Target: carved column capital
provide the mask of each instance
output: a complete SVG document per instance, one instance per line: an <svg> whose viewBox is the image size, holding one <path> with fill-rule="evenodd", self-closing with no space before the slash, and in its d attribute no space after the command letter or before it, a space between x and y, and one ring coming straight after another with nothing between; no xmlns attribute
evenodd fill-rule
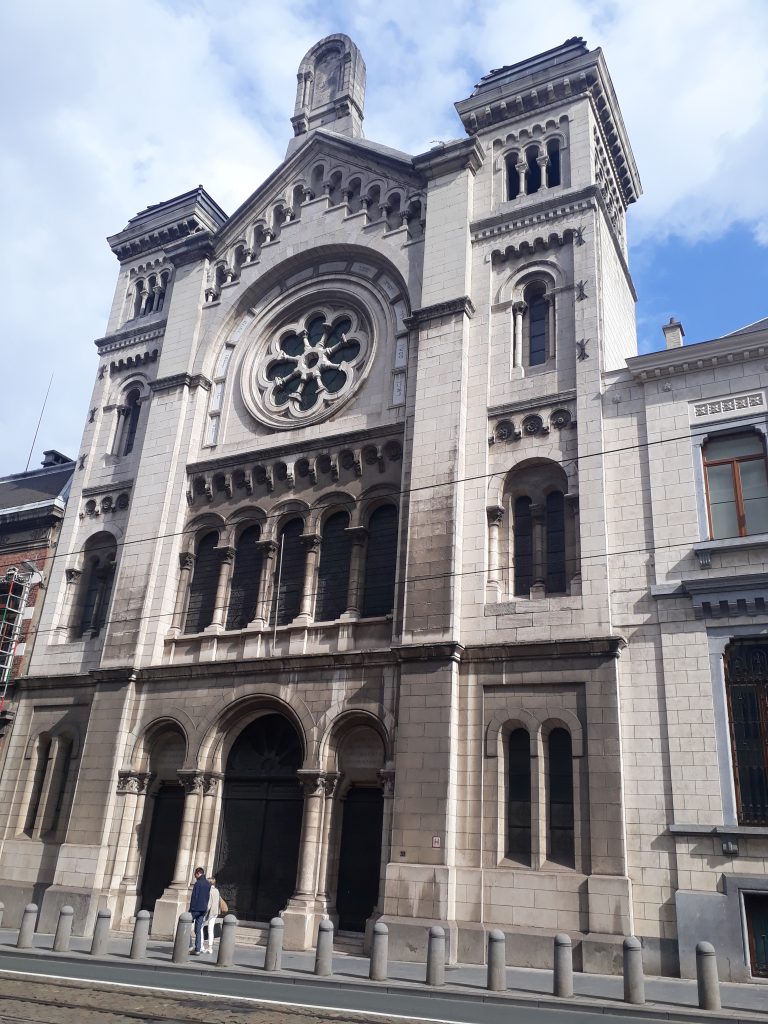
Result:
<svg viewBox="0 0 768 1024"><path fill-rule="evenodd" d="M195 769L184 769L177 772L179 780L186 794L199 794L204 792L205 778L207 774Z"/></svg>
<svg viewBox="0 0 768 1024"><path fill-rule="evenodd" d="M528 307L526 301L519 300L512 303L512 310L514 314L522 316L526 314Z"/></svg>
<svg viewBox="0 0 768 1024"><path fill-rule="evenodd" d="M301 536L301 540L308 552L315 552L319 551L321 543L321 536L318 534L306 534Z"/></svg>
<svg viewBox="0 0 768 1024"><path fill-rule="evenodd" d="M305 797L316 797L325 795L325 783L326 773L316 769L299 769L297 772L299 782L304 792Z"/></svg>
<svg viewBox="0 0 768 1024"><path fill-rule="evenodd" d="M67 583L70 584L76 583L82 575L82 570L78 568L73 567L65 569L65 575Z"/></svg>
<svg viewBox="0 0 768 1024"><path fill-rule="evenodd" d="M274 557L278 549L278 543L274 540L265 540L263 541L259 541L256 546L260 549L265 557Z"/></svg>
<svg viewBox="0 0 768 1024"><path fill-rule="evenodd" d="M225 546L217 549L219 553L222 563L233 564L235 559L236 549L231 546Z"/></svg>
<svg viewBox="0 0 768 1024"><path fill-rule="evenodd" d="M189 551L184 551L179 554L179 561L180 569L184 571L190 571L194 568L195 560L195 556L193 552Z"/></svg>
<svg viewBox="0 0 768 1024"><path fill-rule="evenodd" d="M130 795L145 796L152 781L155 777L155 773L135 771L129 769L118 770L117 794Z"/></svg>
<svg viewBox="0 0 768 1024"><path fill-rule="evenodd" d="M335 796L343 773L337 772L329 772L326 773L323 781L324 791L326 799L330 799Z"/></svg>
<svg viewBox="0 0 768 1024"><path fill-rule="evenodd" d="M365 527L348 527L344 531L349 537L352 544L360 545L364 544L368 537L368 529Z"/></svg>
<svg viewBox="0 0 768 1024"><path fill-rule="evenodd" d="M394 795L395 772L394 768L385 768L378 770L377 775L380 780L385 798L390 798Z"/></svg>
<svg viewBox="0 0 768 1024"><path fill-rule="evenodd" d="M497 527L501 526L504 518L505 511L503 507L498 505L488 506L486 509L487 522L490 527Z"/></svg>

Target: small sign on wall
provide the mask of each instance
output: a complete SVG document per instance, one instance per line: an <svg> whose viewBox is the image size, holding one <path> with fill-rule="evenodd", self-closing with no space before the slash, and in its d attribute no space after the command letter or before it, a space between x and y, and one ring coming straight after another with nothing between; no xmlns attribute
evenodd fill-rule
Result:
<svg viewBox="0 0 768 1024"><path fill-rule="evenodd" d="M441 836L432 836L432 847L437 849L441 848Z"/></svg>

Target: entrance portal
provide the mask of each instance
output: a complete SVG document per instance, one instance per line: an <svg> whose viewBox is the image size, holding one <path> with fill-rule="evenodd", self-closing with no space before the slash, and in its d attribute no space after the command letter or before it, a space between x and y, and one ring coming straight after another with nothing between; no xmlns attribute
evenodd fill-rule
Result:
<svg viewBox="0 0 768 1024"><path fill-rule="evenodd" d="M336 904L339 917L339 930L361 932L365 931L365 924L378 902L379 888L383 811L383 794L381 789L355 786L350 789L344 802L339 860L338 883Z"/></svg>
<svg viewBox="0 0 768 1024"><path fill-rule="evenodd" d="M184 790L179 784L162 784L155 795L146 858L141 887L141 908L150 911L154 910L155 903L172 881L173 877L184 808Z"/></svg>
<svg viewBox="0 0 768 1024"><path fill-rule="evenodd" d="M304 799L296 774L302 760L301 743L295 730L285 718L278 714L268 714L258 718L244 729L233 745L227 760L223 794L222 821L215 874L219 888L230 909L240 920L267 921L285 907L295 888Z"/></svg>

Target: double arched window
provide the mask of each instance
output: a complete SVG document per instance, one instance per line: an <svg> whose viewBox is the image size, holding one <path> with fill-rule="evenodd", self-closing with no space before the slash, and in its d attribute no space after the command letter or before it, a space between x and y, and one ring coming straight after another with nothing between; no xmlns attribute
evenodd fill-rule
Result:
<svg viewBox="0 0 768 1024"><path fill-rule="evenodd" d="M87 541L83 551L82 572L80 576L80 590L76 604L75 625L75 634L80 637L97 637L107 621L114 580L116 560L116 539L110 534L103 532L92 537Z"/></svg>
<svg viewBox="0 0 768 1024"><path fill-rule="evenodd" d="M66 822L66 811L71 797L70 772L74 749L73 737L65 733L54 735L43 733L38 736L34 744L32 765L24 811L23 832L30 837L59 842L63 840L63 833Z"/></svg>
<svg viewBox="0 0 768 1024"><path fill-rule="evenodd" d="M391 614L394 606L397 553L398 512L392 503L381 504L372 511L366 524L352 528L350 514L346 509L332 509L322 522L319 534L307 533L305 519L295 514L282 524L274 539L265 539L260 524L248 524L239 532L233 548L222 546L218 528L200 535L194 551L181 555L182 576L174 624L188 634L199 633L215 624L228 630L243 629L253 622L258 626L286 626L298 619L304 623L380 617Z"/></svg>
<svg viewBox="0 0 768 1024"><path fill-rule="evenodd" d="M572 744L570 732L561 727L553 728L544 740L544 779L537 779L533 772L540 771L539 758L531 758L531 738L527 729L518 726L509 733L506 743L506 857L527 866L533 866L534 834L540 835L542 825L546 833L546 847L539 852L538 860L569 867L575 867L575 838L574 783ZM543 783L543 809L536 793L540 791L540 783Z"/></svg>
<svg viewBox="0 0 768 1024"><path fill-rule="evenodd" d="M127 456L133 451L136 444L141 415L141 409L145 399L143 391L145 386L139 383L130 385L123 393L116 411L117 421L111 450L113 455L120 457Z"/></svg>
<svg viewBox="0 0 768 1024"><path fill-rule="evenodd" d="M147 277L137 279L134 286L133 313L133 318L143 317L153 313L161 312L165 304L166 296L170 280L170 271L163 271L156 274L151 274Z"/></svg>
<svg viewBox="0 0 768 1024"><path fill-rule="evenodd" d="M555 340L556 334L555 314L556 310L554 286L551 279L542 275L528 280L527 284L517 293L519 298L512 303L513 329L513 365L524 370L549 364L555 357Z"/></svg>
<svg viewBox="0 0 768 1024"><path fill-rule="evenodd" d="M515 470L508 476L507 489L511 514L510 561L512 568L512 591L516 597L526 597L565 594L574 578L578 575L578 527L575 502L566 502L568 482L566 474L557 463L540 460Z"/></svg>

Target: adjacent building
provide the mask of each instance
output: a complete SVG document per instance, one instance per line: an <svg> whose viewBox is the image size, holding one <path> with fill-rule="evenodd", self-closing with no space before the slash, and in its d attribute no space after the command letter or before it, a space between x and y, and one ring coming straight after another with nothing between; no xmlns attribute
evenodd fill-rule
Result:
<svg viewBox="0 0 768 1024"><path fill-rule="evenodd" d="M198 862L215 872L225 898L253 940L273 914L283 914L288 948L310 947L323 916L360 942L377 918L389 924L391 956L423 958L428 924L443 922L452 959L482 963L489 928L505 930L509 963L547 963L555 931L570 932L583 970L617 970L626 933L642 937L647 971L690 974L695 941L715 939L725 977L746 978L765 970L768 833L768 712L766 408L767 324L685 348L679 323L667 324L665 350L638 358L624 216L642 187L603 55L579 39L487 75L457 108L466 135L413 157L363 138L365 63L348 36L322 39L302 60L287 158L230 217L201 187L141 212L109 240L120 269L69 503L2 780L0 874L8 921L33 897L41 903L41 927L52 930L60 906L73 904L77 931L87 931L103 905L123 929L140 907L152 910L155 935L170 935Z"/></svg>

